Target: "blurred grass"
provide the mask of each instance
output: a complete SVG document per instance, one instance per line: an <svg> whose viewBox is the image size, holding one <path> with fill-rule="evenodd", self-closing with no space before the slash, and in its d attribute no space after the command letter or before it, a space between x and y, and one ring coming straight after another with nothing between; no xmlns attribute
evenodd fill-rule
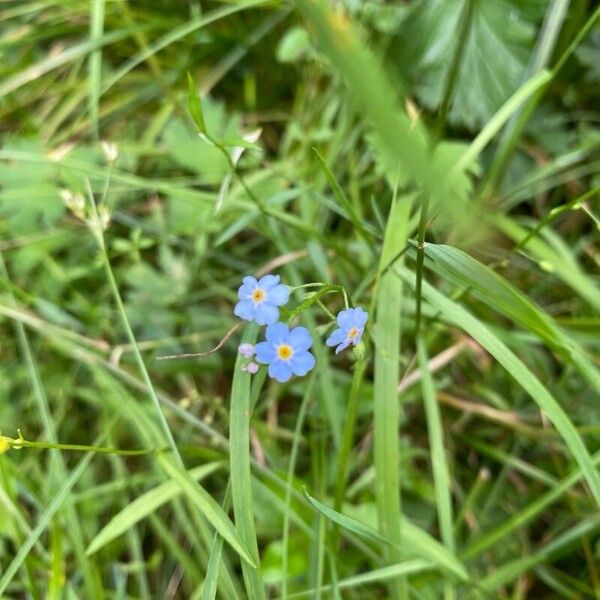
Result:
<svg viewBox="0 0 600 600"><path fill-rule="evenodd" d="M4 435L44 444L97 445L149 451L142 456L0 447L0 596L41 598L383 598L597 598L599 586L600 323L598 217L600 10L584 0L474 2L459 0L276 3L259 0L238 3L12 0L1 4L0 60L0 426ZM194 360L158 361L160 355L209 350L235 323L232 308L242 276L277 271L292 287L317 281L344 287L354 304L370 310L364 349L335 355L317 341L315 373L284 385L242 372L235 352L243 334L235 333L218 352ZM104 237L66 208L60 191L87 196L88 186L100 209L112 213ZM329 334L329 318L308 288L295 291L289 308L306 307L299 317L317 339ZM203 118L213 143L198 138L188 107L188 72L202 98ZM333 286L317 299L333 314L344 306ZM117 144L117 160L108 158L99 141ZM239 155L224 140L247 146ZM258 131L256 145L239 141Z"/></svg>

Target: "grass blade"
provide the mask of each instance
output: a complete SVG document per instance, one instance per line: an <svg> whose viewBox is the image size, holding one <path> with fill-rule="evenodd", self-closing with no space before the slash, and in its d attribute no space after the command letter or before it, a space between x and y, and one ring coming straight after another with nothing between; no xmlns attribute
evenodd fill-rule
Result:
<svg viewBox="0 0 600 600"><path fill-rule="evenodd" d="M522 246L550 271L554 273L588 302L596 311L600 311L600 290L586 275L572 256L558 253L543 240L538 237L530 237ZM518 243L525 239L529 232L508 217L497 216L494 222L498 229ZM545 228L547 233L550 228Z"/></svg>
<svg viewBox="0 0 600 600"><path fill-rule="evenodd" d="M582 537L597 530L600 526L600 516L595 516L582 520L573 527L528 556L521 557L501 566L481 581L480 585L484 590L493 591L509 583L526 571L565 552Z"/></svg>
<svg viewBox="0 0 600 600"><path fill-rule="evenodd" d="M99 104L101 80L102 60L102 50L98 42L101 38L103 34L105 0L93 0L91 17L90 22L90 43L94 44L97 49L90 53L89 62L89 94L90 126L92 130L92 134L97 138L99 137Z"/></svg>
<svg viewBox="0 0 600 600"><path fill-rule="evenodd" d="M419 336L417 343L418 364L422 375L421 380L422 395L425 409L431 454L430 460L432 468L438 521L441 537L445 546L451 553L455 553L451 491L451 483L444 445L442 423L436 394L432 377L428 367L428 358L423 337ZM446 587L446 597L454 599L454 592L452 588Z"/></svg>
<svg viewBox="0 0 600 600"><path fill-rule="evenodd" d="M490 353L523 388L546 414L555 427L581 469L597 503L600 507L600 479L587 449L577 430L567 415L555 399L523 362L479 320L462 307L444 296L427 283L423 281L423 294L430 304L440 311L446 318L470 335ZM411 274L404 268L401 277L412 286Z"/></svg>
<svg viewBox="0 0 600 600"><path fill-rule="evenodd" d="M556 349L582 374L595 389L600 393L600 371L588 357L583 348L557 325L549 315L502 277L461 250L445 245L425 244L425 254L432 262L437 272L457 283L468 286L480 299L504 317L508 317L546 342L551 348Z"/></svg>
<svg viewBox="0 0 600 600"><path fill-rule="evenodd" d="M70 62L74 61L101 47L131 36L131 29L127 29L112 32L99 38L77 44L55 55L52 55L32 66L15 74L14 76L7 79L0 85L0 99L32 81L38 78L42 75Z"/></svg>
<svg viewBox="0 0 600 600"><path fill-rule="evenodd" d="M399 438L400 416L397 387L399 379L399 361L400 351L402 283L391 270L382 271L405 247L411 203L410 199L405 197L399 201L393 200L388 221L380 262L380 275L377 287L375 337L374 382L374 460L376 475L376 497L381 533L395 544L399 543L402 538L401 526L400 470L400 459ZM397 552L392 552L387 559L391 562L398 562L401 557Z"/></svg>
<svg viewBox="0 0 600 600"><path fill-rule="evenodd" d="M556 484L547 492L540 496L526 507L503 522L497 527L472 542L461 554L465 560L476 556L525 525L532 520L564 495L583 478L582 470L578 469ZM600 467L600 453L596 453L592 458L593 463L596 468Z"/></svg>
<svg viewBox="0 0 600 600"><path fill-rule="evenodd" d="M214 600L216 596L218 585L220 565L222 556L223 546L223 537L217 533L215 533L209 556L209 560L207 565L205 578L202 585L200 600ZM226 490L223 508L225 511L229 511L231 500L231 484L229 483Z"/></svg>
<svg viewBox="0 0 600 600"><path fill-rule="evenodd" d="M420 573L436 568L432 563L419 559L415 559L377 569L338 581L337 584L338 589L354 589L362 585L366 585L370 583L378 583L383 582L412 574ZM312 589L290 595L290 600L308 597L314 597L318 590ZM320 588L320 592L330 592L333 586L325 585Z"/></svg>
<svg viewBox="0 0 600 600"><path fill-rule="evenodd" d="M39 519L36 525L20 547L12 561L6 569L0 580L0 596L4 595L5 591L20 567L39 538L48 526L52 518L66 500L68 495L85 470L94 455L93 453L87 453L65 480L62 486L54 497L49 505Z"/></svg>
<svg viewBox="0 0 600 600"><path fill-rule="evenodd" d="M251 374L242 370L244 358L238 352L233 378L230 406L230 470L232 501L234 510L236 528L239 538L248 550L251 564L241 563L248 597L258 600L266 598L264 586L260 572L252 492L252 482L250 464L250 394ZM245 331L241 342L255 344L258 334L258 325L252 324Z"/></svg>
<svg viewBox="0 0 600 600"><path fill-rule="evenodd" d="M164 454L160 454L158 460L165 471L181 488L186 495L222 536L241 557L251 565L255 565L252 555L236 531L234 525L218 503L192 478L188 472L175 464L171 458Z"/></svg>
<svg viewBox="0 0 600 600"><path fill-rule="evenodd" d="M430 535L406 519L402 521L403 535L401 542L394 542L374 529L364 523L337 511L313 498L305 490L305 496L313 507L331 521L337 524L343 528L369 540L395 548L403 554L414 553L433 562L462 580L468 580L468 575L466 569L456 557Z"/></svg>
<svg viewBox="0 0 600 600"><path fill-rule="evenodd" d="M282 581L281 596L282 600L286 600L287 596L287 575L289 559L289 531L293 483L299 446L306 415L310 400L315 378L314 375L311 379L303 398L297 417L288 467L284 503L285 509L283 520L282 547Z"/></svg>
<svg viewBox="0 0 600 600"><path fill-rule="evenodd" d="M138 497L123 510L114 516L105 527L100 530L87 547L86 554L91 555L127 531L140 521L156 511L163 505L182 492L180 485L176 481L170 480L152 489ZM199 481L213 473L221 467L223 463L213 462L191 470L189 474L195 481Z"/></svg>

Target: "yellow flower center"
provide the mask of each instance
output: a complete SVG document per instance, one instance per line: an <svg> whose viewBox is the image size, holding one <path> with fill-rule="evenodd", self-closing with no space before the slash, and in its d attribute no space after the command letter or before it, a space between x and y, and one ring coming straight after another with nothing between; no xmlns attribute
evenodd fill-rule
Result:
<svg viewBox="0 0 600 600"><path fill-rule="evenodd" d="M256 288L252 293L251 297L252 297L253 302L258 303L262 302L265 298L265 292L264 290L260 288Z"/></svg>
<svg viewBox="0 0 600 600"><path fill-rule="evenodd" d="M282 344L277 347L277 355L280 359L284 360L288 360L292 357L293 353L293 352L292 348L288 345L286 344Z"/></svg>
<svg viewBox="0 0 600 600"><path fill-rule="evenodd" d="M354 327L353 327L348 331L347 338L349 339L353 339L357 336L359 332L358 328Z"/></svg>

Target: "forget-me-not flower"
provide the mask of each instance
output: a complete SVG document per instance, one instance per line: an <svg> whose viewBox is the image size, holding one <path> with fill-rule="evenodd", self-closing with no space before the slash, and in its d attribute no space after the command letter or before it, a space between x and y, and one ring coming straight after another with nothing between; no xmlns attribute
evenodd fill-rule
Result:
<svg viewBox="0 0 600 600"><path fill-rule="evenodd" d="M259 365L252 361L247 364L248 365L242 366L242 371L252 374L258 373Z"/></svg>
<svg viewBox="0 0 600 600"><path fill-rule="evenodd" d="M313 342L311 335L305 327L296 327L290 330L284 323L278 322L266 327L266 340L255 345L256 359L259 363L268 364L268 375L282 383L288 381L293 375L304 376L315 366L314 356L308 351Z"/></svg>
<svg viewBox="0 0 600 600"><path fill-rule="evenodd" d="M337 318L338 328L333 331L326 341L327 346L337 346L336 350L336 354L347 348L351 344L355 347L360 341L364 331L364 327L368 318L368 313L361 308L357 307L344 310L338 313Z"/></svg>
<svg viewBox="0 0 600 600"><path fill-rule="evenodd" d="M279 306L286 304L289 298L289 287L279 283L281 278L277 275L267 275L258 280L251 276L244 277L243 282L238 291L239 300L234 309L234 315L248 321L255 321L260 325L270 325L276 323L279 317Z"/></svg>
<svg viewBox="0 0 600 600"><path fill-rule="evenodd" d="M255 352L254 345L253 345L249 343L242 343L238 348L238 352L245 358L249 358L253 357Z"/></svg>

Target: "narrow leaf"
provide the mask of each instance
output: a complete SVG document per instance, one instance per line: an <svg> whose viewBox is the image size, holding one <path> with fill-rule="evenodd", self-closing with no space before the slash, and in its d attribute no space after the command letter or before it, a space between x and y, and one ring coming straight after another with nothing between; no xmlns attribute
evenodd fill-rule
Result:
<svg viewBox="0 0 600 600"><path fill-rule="evenodd" d="M86 554L90 555L96 552L107 544L127 531L140 521L156 511L164 504L181 493L182 489L176 481L170 480L152 489L138 497L112 518L109 522L93 539L86 550ZM193 469L188 473L193 479L198 481L203 479L220 468L222 463L214 462Z"/></svg>
<svg viewBox="0 0 600 600"><path fill-rule="evenodd" d="M231 490L237 534L249 551L254 563L259 564L258 546L254 521L255 520L250 463L250 374L242 370L243 358L239 353L235 367L231 392L230 413L230 472ZM251 568L245 564L241 564L248 597L257 600L266 598L264 586L259 568ZM258 326L254 324L246 329L242 342L255 344L258 333Z"/></svg>
<svg viewBox="0 0 600 600"><path fill-rule="evenodd" d="M179 467L165 454L160 454L158 460L165 471L180 487L183 491L204 515L209 522L244 560L254 567L255 565L247 548L236 531L234 525L218 503L191 477L189 473Z"/></svg>
<svg viewBox="0 0 600 600"><path fill-rule="evenodd" d="M470 335L493 356L534 400L550 419L582 470L597 503L600 507L600 477L596 471L589 453L580 435L568 416L556 400L528 368L492 331L460 305L450 300L423 281L422 295L449 320ZM396 268L396 272L400 272L403 280L409 285L414 287L413 275L409 270Z"/></svg>
<svg viewBox="0 0 600 600"><path fill-rule="evenodd" d="M187 73L188 91L188 106L191 116L199 131L204 134L207 133L202 106L200 99L197 92L195 83L190 73Z"/></svg>
<svg viewBox="0 0 600 600"><path fill-rule="evenodd" d="M307 499L313 507L331 521L352 532L367 539L393 547L400 553L405 555L413 553L430 560L454 574L463 580L468 580L468 575L466 569L456 557L430 535L404 518L401 525L402 529L402 539L400 543L394 543L374 529L362 522L341 513L315 499L305 489L304 493Z"/></svg>
<svg viewBox="0 0 600 600"><path fill-rule="evenodd" d="M459 249L448 246L427 243L425 247L425 255L433 262L429 264L441 275L457 283L467 286L486 304L537 336L564 356L599 393L600 391L600 372L581 346L561 329L548 314L498 274Z"/></svg>

